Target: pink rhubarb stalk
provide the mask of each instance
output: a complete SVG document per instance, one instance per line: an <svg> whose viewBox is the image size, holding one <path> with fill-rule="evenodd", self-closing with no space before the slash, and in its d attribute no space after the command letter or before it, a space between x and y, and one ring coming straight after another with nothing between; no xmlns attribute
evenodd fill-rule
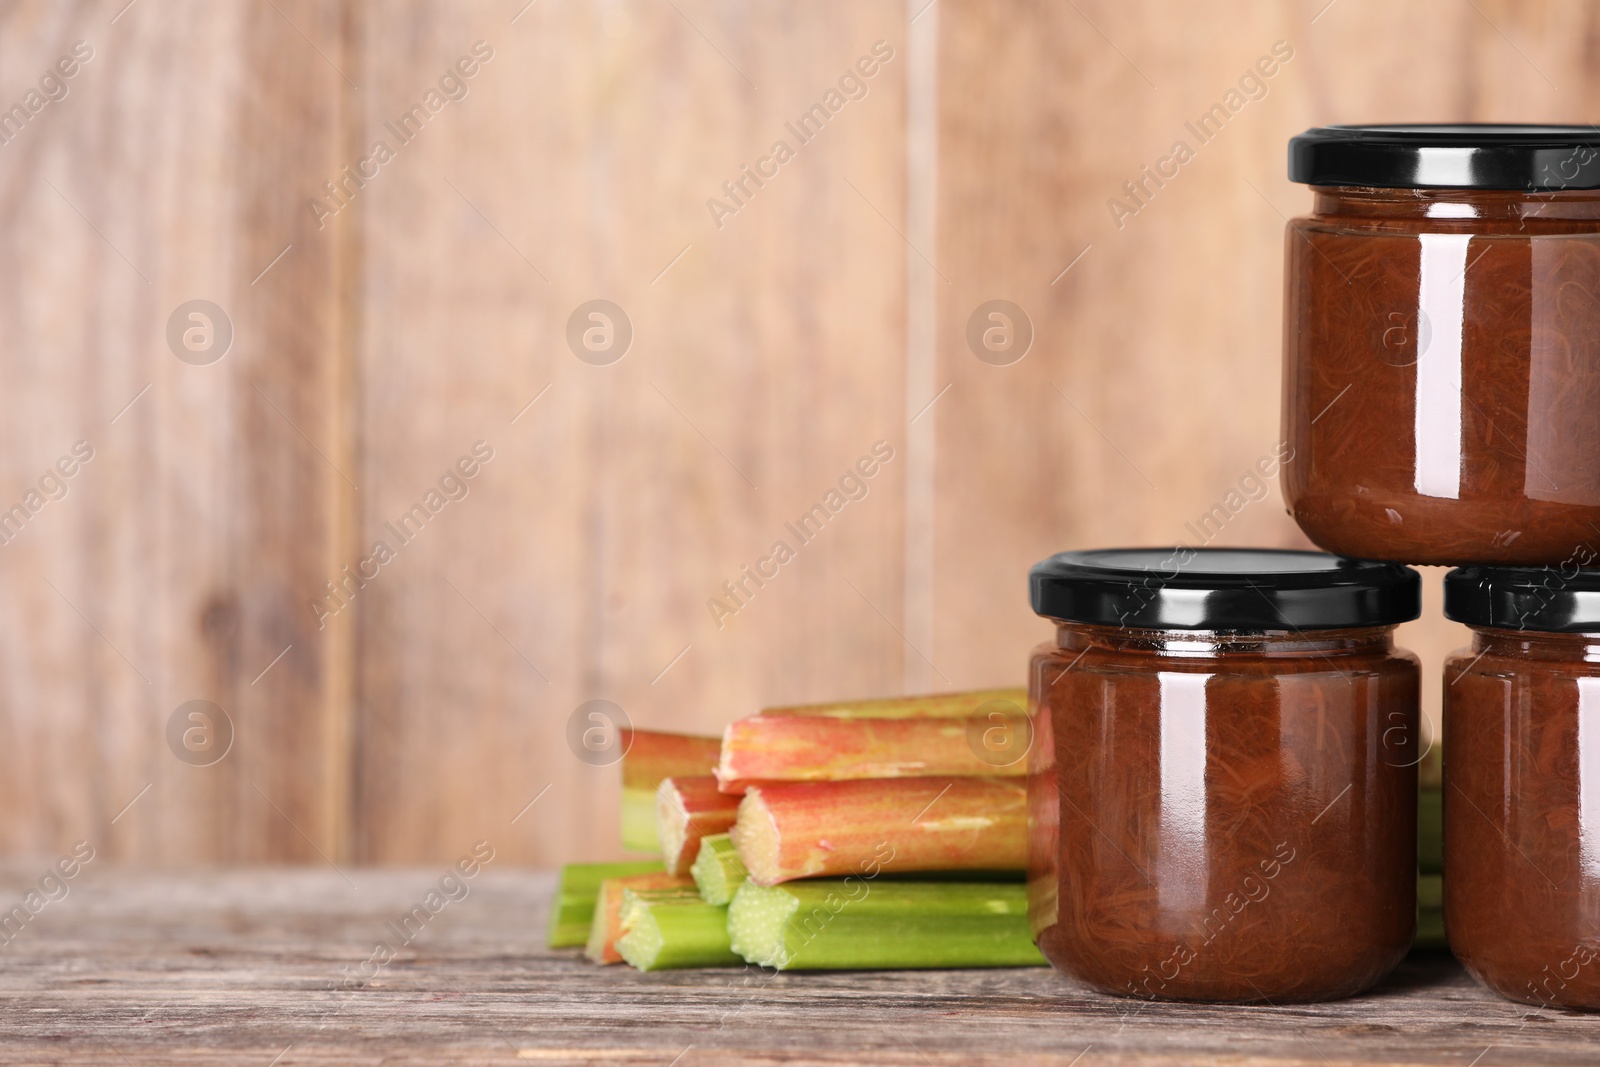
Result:
<svg viewBox="0 0 1600 1067"><path fill-rule="evenodd" d="M1010 704L1021 710L1027 707L1027 691L1021 687L941 693L908 697L876 698L827 703L768 707L759 712L763 716L823 716L837 718L887 718L970 717Z"/></svg>
<svg viewBox="0 0 1600 1067"><path fill-rule="evenodd" d="M624 787L655 790L661 781L669 777L711 774L719 760L720 738L680 734L638 729L623 729L621 740L623 750L622 769Z"/></svg>
<svg viewBox="0 0 1600 1067"><path fill-rule="evenodd" d="M752 881L765 887L798 878L921 871L1021 870L1026 868L1026 786L1020 779L932 777L828 782L766 783L751 786L741 801L731 835Z"/></svg>
<svg viewBox="0 0 1600 1067"><path fill-rule="evenodd" d="M707 836L728 832L735 819L740 798L720 792L714 776L669 777L660 784L657 795L657 828L665 867L672 875L687 876L699 852L701 840Z"/></svg>
<svg viewBox="0 0 1600 1067"><path fill-rule="evenodd" d="M600 885L585 954L593 963L610 964L625 962L615 944L621 935L621 909L624 890L631 889L639 891L694 892L693 879L680 878L664 873L645 874L605 880Z"/></svg>
<svg viewBox="0 0 1600 1067"><path fill-rule="evenodd" d="M1018 777L1025 775L1029 723L1021 708L991 711L987 716L885 719L763 715L734 722L724 732L717 778L723 792L742 793L752 782L813 781L941 776Z"/></svg>

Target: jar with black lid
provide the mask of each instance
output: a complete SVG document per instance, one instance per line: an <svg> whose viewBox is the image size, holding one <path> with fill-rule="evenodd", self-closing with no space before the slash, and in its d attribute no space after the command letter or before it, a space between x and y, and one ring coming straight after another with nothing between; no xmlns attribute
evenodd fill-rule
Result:
<svg viewBox="0 0 1600 1067"><path fill-rule="evenodd" d="M1445 613L1472 628L1472 645L1449 658L1444 670L1444 902L1446 933L1453 952L1479 981L1504 996L1531 1004L1600 1010L1600 570L1468 567L1451 571L1445 579Z"/></svg>
<svg viewBox="0 0 1600 1067"><path fill-rule="evenodd" d="M1313 552L1175 548L1066 552L1035 565L1030 576L1033 609L1057 625L1056 639L1035 650L1029 675L1035 739L1029 762L1029 906L1037 944L1057 969L1094 989L1137 997L1219 1001L1316 1001L1352 995L1378 982L1409 950L1415 922L1419 668L1415 656L1394 647L1393 627L1420 614L1419 577L1400 564L1348 560Z"/></svg>
<svg viewBox="0 0 1600 1067"><path fill-rule="evenodd" d="M1422 126L1325 126L1290 140L1289 178L1314 186L1313 213L1290 222L1286 234L1283 432L1294 458L1283 465L1282 486L1288 510L1312 541L1334 553L1415 563L1546 565L1597 558L1600 520L1600 128L1496 125Z"/></svg>

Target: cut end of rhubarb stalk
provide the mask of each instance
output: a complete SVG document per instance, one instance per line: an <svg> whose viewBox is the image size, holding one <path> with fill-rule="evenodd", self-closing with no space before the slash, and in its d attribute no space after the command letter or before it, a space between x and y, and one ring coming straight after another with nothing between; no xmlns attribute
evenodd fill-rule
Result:
<svg viewBox="0 0 1600 1067"><path fill-rule="evenodd" d="M674 780L669 778L663 781L658 788L656 799L656 812L657 834L665 867L673 874L686 873L682 859L689 839L689 818L679 797Z"/></svg>
<svg viewBox="0 0 1600 1067"><path fill-rule="evenodd" d="M740 798L721 793L713 776L667 778L659 786L656 799L657 832L664 864L670 873L687 877L698 854L703 836L726 832L733 825Z"/></svg>
<svg viewBox="0 0 1600 1067"><path fill-rule="evenodd" d="M692 881L662 873L607 879L600 883L585 953L591 961L602 964L621 963L623 959L615 944L622 933L622 908L627 890L693 889Z"/></svg>
<svg viewBox="0 0 1600 1067"><path fill-rule="evenodd" d="M621 956L616 952L614 942L620 931L621 888L617 880L606 880L599 889L584 954L592 963L603 964L621 962Z"/></svg>
<svg viewBox="0 0 1600 1067"><path fill-rule="evenodd" d="M617 948L624 961L635 968L644 971L651 970L661 953L664 943L660 928L649 908L635 910L632 923L617 941Z"/></svg>
<svg viewBox="0 0 1600 1067"><path fill-rule="evenodd" d="M730 832L730 836L747 871L750 881L761 886L770 886L784 879L786 875L781 860L780 834L776 821L766 803L760 788L752 788L743 797L738 805L737 818Z"/></svg>
<svg viewBox="0 0 1600 1067"><path fill-rule="evenodd" d="M768 888L746 882L734 896L728 912L728 925L732 950L749 962L781 970L790 962L786 945L785 931L799 907L799 898L779 888Z"/></svg>
<svg viewBox="0 0 1600 1067"><path fill-rule="evenodd" d="M728 905L737 889L747 881L747 871L728 833L705 837L702 841L699 854L692 865L691 872L701 897L707 904Z"/></svg>
<svg viewBox="0 0 1600 1067"><path fill-rule="evenodd" d="M625 928L617 947L627 963L643 971L675 968L737 965L741 961L730 948L726 907L707 904L690 890L682 894L646 893L626 911Z"/></svg>

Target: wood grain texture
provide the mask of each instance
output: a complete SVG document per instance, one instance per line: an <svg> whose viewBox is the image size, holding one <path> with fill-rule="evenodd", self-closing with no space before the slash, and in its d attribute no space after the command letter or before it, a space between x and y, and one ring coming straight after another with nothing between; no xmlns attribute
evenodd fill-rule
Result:
<svg viewBox="0 0 1600 1067"><path fill-rule="evenodd" d="M764 704L894 692L901 678L901 459L892 460L804 547L784 526L819 501L876 441L902 442L904 244L899 238L903 59L893 59L806 145L786 129L879 40L902 41L902 10L892 3L747 11L639 2L606 7L534 5L512 23L517 6L410 4L368 22L363 124L373 135L478 39L494 50L462 101L448 105L355 202L367 252L362 314L363 542L416 501L476 439L496 450L462 502L450 504L353 605L360 631L359 854L374 861L422 860L487 834L512 858L599 858L615 851L617 768L584 764L567 749L566 722L585 700L613 700L637 725L708 733ZM621 305L636 331L625 357L605 367L580 362L565 340L568 316L595 297ZM796 153L718 229L705 203L780 140ZM758 561L781 538L797 555L718 627L706 602ZM512 828L508 821L550 785L551 795Z"/></svg>
<svg viewBox="0 0 1600 1067"><path fill-rule="evenodd" d="M341 29L334 9L301 3L262 5L152 4L9 5L0 19L4 99L19 100L79 40L90 51L59 101L44 106L0 151L0 260L9 283L0 291L0 372L5 378L0 494L8 509L79 439L95 454L0 552L6 595L0 614L0 851L55 852L85 838L107 855L170 863L317 860L317 848L336 852L347 759L327 761L331 663L299 611L299 589L325 570L341 483L328 458L337 455L337 245L311 240L290 191L311 186L331 167L340 134L341 77L300 31L337 56ZM231 753L211 768L181 763L166 742L168 716L194 698L221 705L236 729ZM208 366L179 361L165 338L170 313L195 297L221 305L234 328L230 350Z"/></svg>
<svg viewBox="0 0 1600 1067"><path fill-rule="evenodd" d="M1277 444L1282 226L1309 201L1283 174L1285 138L1318 122L1452 119L1585 121L1599 85L1600 14L1577 0L1446 5L1235 3L1226 15L1160 2L729 5L316 0L12 5L0 13L0 104L10 106L78 39L95 55L0 151L0 322L0 513L81 439L96 457L0 551L0 855L60 851L85 838L115 857L158 863L439 859L482 836L525 863L613 855L618 775L572 755L565 725L584 700L614 700L640 726L710 732L760 705L1020 681L1028 648L1048 633L1026 606L1026 567L1061 548L1177 541ZM1296 52L1254 99L1119 227L1106 206L1280 39ZM320 621L312 604L481 439L496 457L336 614ZM166 719L190 698L218 702L237 726L234 750L214 768L185 766L167 748ZM164 341L172 309L197 296L224 306L236 330L231 351L210 367L179 362ZM1033 349L1009 367L980 363L964 339L975 306L1014 300L1032 319ZM620 362L592 367L567 348L568 316L596 297L625 307L636 335ZM806 546L787 531L880 438L897 456ZM896 55L805 145L787 130L881 39ZM1216 544L1302 545L1273 484L1213 538ZM495 53L403 146L388 130L480 39ZM1429 573L1426 619L1401 631L1432 677L1463 631L1439 619L1436 571ZM706 203L783 138L796 154L717 226ZM797 554L721 623L706 606L783 539ZM385 138L395 155L358 184L345 176Z"/></svg>
<svg viewBox="0 0 1600 1067"><path fill-rule="evenodd" d="M1594 1019L1505 1002L1480 988L1445 954L1415 955L1373 993L1336 1004L1278 1007L1151 1004L1081 992L1047 969L791 974L729 969L640 974L622 967L601 968L541 946L551 877L500 870L498 856L406 946L390 929L437 884L443 870L348 870L353 886L331 871L141 874L92 864L6 948L0 975L0 1014L7 1022L0 1063L117 1062L132 1065L181 1063L388 1064L592 1063L600 1060L645 1064L1041 1064L1427 1065L1576 1064L1593 1062ZM357 989L343 987L379 943L394 943L399 955ZM37 876L19 867L0 880L8 907Z"/></svg>

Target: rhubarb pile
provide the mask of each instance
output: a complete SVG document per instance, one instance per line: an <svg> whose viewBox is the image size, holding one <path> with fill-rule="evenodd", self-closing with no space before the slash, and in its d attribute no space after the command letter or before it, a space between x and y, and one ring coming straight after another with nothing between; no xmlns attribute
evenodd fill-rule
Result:
<svg viewBox="0 0 1600 1067"><path fill-rule="evenodd" d="M729 725L722 739L630 730L623 760L623 843L626 848L659 852L660 861L565 867L550 914L551 947L585 946L587 957L601 964L625 962L642 971L755 964L776 969L901 969L1043 965L1026 920L1026 805L1023 756L1031 739L1021 690L989 690L922 697L771 708ZM1435 751L1420 766L1417 945L1443 948L1440 765Z"/></svg>
<svg viewBox="0 0 1600 1067"><path fill-rule="evenodd" d="M757 964L778 969L946 968L1043 965L1027 925L1024 870L1026 841L1025 755L1029 738L1024 691L1007 689L771 708L732 724L721 739L631 729L623 740L623 847L660 852L660 863L578 865L565 869L551 918L551 947L581 945L597 964L625 962L641 970Z"/></svg>

